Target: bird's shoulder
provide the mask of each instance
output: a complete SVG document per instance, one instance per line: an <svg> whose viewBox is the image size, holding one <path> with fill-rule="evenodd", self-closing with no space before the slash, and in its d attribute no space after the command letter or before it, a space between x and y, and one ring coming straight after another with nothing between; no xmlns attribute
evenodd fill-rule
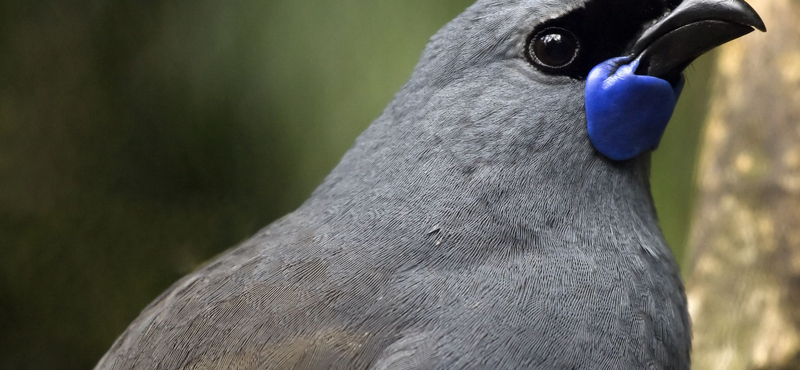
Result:
<svg viewBox="0 0 800 370"><path fill-rule="evenodd" d="M152 302L117 340L96 369L229 369L338 368L364 368L375 359L391 339L391 330L384 330L381 337L358 325L353 325L352 310L371 298L370 292L342 280L331 267L334 257L315 247L315 231L284 219L275 223L240 246L214 259L204 267L178 281ZM372 284L383 284L377 278Z"/></svg>

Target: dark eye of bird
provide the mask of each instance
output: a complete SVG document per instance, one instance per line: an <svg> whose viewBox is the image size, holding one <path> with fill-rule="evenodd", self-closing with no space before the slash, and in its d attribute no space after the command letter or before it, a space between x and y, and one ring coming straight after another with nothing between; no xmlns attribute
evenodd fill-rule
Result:
<svg viewBox="0 0 800 370"><path fill-rule="evenodd" d="M575 61L580 50L580 44L577 38L573 33L566 29L558 27L551 27L538 32L531 40L528 48L531 61L538 66L548 70L560 70L569 67L571 63Z"/></svg>
<svg viewBox="0 0 800 370"><path fill-rule="evenodd" d="M558 18L548 20L536 26L528 36L526 48L523 53L526 60L540 71L548 74L566 76L580 80L585 79L593 67L610 58L624 56L628 48L642 31L653 22L680 4L682 0L581 0L586 4Z"/></svg>

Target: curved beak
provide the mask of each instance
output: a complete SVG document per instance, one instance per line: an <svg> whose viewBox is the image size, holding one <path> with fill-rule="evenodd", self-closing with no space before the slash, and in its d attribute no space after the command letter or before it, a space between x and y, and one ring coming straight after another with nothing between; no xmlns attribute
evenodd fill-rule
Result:
<svg viewBox="0 0 800 370"><path fill-rule="evenodd" d="M682 71L698 57L718 46L747 34L756 29L766 32L766 27L758 14L743 0L684 0L678 7L645 31L629 50L639 63L635 73L641 75L649 75L665 79L674 84L681 78Z"/></svg>

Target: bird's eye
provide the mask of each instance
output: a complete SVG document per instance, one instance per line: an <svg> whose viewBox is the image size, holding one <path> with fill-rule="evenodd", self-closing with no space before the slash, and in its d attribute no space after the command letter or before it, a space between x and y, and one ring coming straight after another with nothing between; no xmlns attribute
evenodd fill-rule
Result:
<svg viewBox="0 0 800 370"><path fill-rule="evenodd" d="M551 27L540 31L532 37L528 46L528 51L531 61L538 66L550 71L556 71L564 69L571 65L576 60L580 48L580 44L577 38L573 33L566 29L558 27Z"/></svg>

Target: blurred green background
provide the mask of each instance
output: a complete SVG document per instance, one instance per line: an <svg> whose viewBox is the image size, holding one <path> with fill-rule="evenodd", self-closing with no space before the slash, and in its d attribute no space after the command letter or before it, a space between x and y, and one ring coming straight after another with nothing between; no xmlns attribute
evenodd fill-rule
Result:
<svg viewBox="0 0 800 370"><path fill-rule="evenodd" d="M336 163L355 138L380 112L408 77L430 35L469 5L473 0L339 0L335 2L301 0L163 1L78 0L72 1L3 0L0 4L0 369L90 369L115 338L150 300L181 276L299 205ZM653 186L665 232L680 259L685 244L697 140L706 109L707 76L711 65L705 59L688 72L688 86L678 112L655 159Z"/></svg>

